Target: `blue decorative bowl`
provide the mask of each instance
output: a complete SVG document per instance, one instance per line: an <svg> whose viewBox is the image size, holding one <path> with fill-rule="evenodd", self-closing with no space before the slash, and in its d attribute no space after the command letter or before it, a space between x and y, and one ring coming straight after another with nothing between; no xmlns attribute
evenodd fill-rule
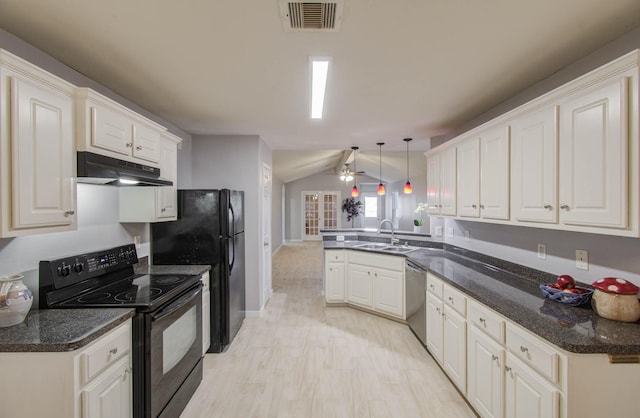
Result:
<svg viewBox="0 0 640 418"><path fill-rule="evenodd" d="M549 287L549 284L541 284L540 289L544 297L559 303L567 304L573 306L579 306L588 303L591 299L593 293L593 289L589 289L578 287L578 288L588 290L584 293L579 294L566 292L556 288Z"/></svg>

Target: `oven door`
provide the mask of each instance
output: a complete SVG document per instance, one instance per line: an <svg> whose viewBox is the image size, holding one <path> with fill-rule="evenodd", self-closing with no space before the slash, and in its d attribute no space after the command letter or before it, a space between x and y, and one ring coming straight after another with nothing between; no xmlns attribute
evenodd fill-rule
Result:
<svg viewBox="0 0 640 418"><path fill-rule="evenodd" d="M147 335L151 341L147 348L149 365L149 380L147 385L150 401L151 417L157 417L170 402L173 396L178 390L200 360L202 353L202 283L193 288L169 304L152 313L147 323L149 327Z"/></svg>

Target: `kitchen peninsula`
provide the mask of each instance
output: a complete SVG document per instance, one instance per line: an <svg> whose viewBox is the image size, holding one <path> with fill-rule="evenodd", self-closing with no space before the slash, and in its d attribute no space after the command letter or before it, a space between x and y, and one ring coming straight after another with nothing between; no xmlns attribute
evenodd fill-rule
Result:
<svg viewBox="0 0 640 418"><path fill-rule="evenodd" d="M369 234L354 234L342 241L335 240L343 232L324 232L325 280L329 263L343 263L345 287L349 286L349 263L361 256L406 258L424 268L427 287L426 297L427 349L461 392L482 416L501 415L504 407L507 416L516 415L521 408L535 410L534 416L557 417L588 416L603 416L614 410L622 416L639 416L640 407L635 400L633 392L640 382L640 324L611 321L597 316L589 307L572 307L544 299L539 289L539 284L556 280L553 275L443 243L433 241L426 237L413 237L399 233L400 243L410 250L402 254L385 251L384 247L367 245L371 240L384 241ZM598 390L606 392L602 397L586 399L581 394L591 392L598 381L608 381L606 388L598 384ZM347 290L344 303L350 304Z"/></svg>

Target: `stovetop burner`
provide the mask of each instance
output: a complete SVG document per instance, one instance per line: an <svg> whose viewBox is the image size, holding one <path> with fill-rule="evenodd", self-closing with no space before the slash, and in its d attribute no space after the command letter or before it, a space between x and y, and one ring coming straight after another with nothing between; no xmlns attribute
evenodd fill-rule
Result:
<svg viewBox="0 0 640 418"><path fill-rule="evenodd" d="M152 300L156 296L161 294L162 290L158 288L143 287L143 288L126 291L120 293L114 296L114 300L121 302L132 302L146 300Z"/></svg>
<svg viewBox="0 0 640 418"><path fill-rule="evenodd" d="M97 293L93 293L85 295L79 298L78 297L78 302L85 303L91 303L103 301L107 300L111 297L111 293L105 292L99 292Z"/></svg>
<svg viewBox="0 0 640 418"><path fill-rule="evenodd" d="M183 282L186 278L179 276L160 276L155 278L154 283L161 284L175 284Z"/></svg>

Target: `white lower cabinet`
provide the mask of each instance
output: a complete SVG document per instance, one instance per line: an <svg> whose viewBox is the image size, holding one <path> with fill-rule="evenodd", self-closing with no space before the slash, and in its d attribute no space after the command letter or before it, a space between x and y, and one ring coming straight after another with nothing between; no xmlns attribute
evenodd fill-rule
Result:
<svg viewBox="0 0 640 418"><path fill-rule="evenodd" d="M505 359L505 351L503 347L471 324L468 328L467 341L467 398L478 414L484 418L499 418L504 416L504 383L505 373L504 369Z"/></svg>
<svg viewBox="0 0 640 418"><path fill-rule="evenodd" d="M339 250L327 250L325 254L324 276L325 280L325 297L327 302L343 302L400 319L405 319L404 257L359 251Z"/></svg>
<svg viewBox="0 0 640 418"><path fill-rule="evenodd" d="M428 272L427 277L427 294L426 298L427 308L427 348L443 368L449 377L462 393L466 393L467 376L466 329L466 319L464 315L465 298ZM440 298L438 293L434 293L434 289L445 297L444 301Z"/></svg>
<svg viewBox="0 0 640 418"><path fill-rule="evenodd" d="M325 297L327 302L346 302L345 263L345 250L332 250L330 251L325 251L325 264L324 268L325 278Z"/></svg>
<svg viewBox="0 0 640 418"><path fill-rule="evenodd" d="M508 352L505 366L506 374L506 394L505 398L506 414L506 418L555 418L559 417L559 409L560 391L519 360L512 353Z"/></svg>
<svg viewBox="0 0 640 418"><path fill-rule="evenodd" d="M85 346L75 351L65 352L32 352L0 353L0 360L4 382L12 382L2 386L2 399L11 400L3 403L0 415L4 417L32 417L41 416L51 418L126 418L132 416L131 319Z"/></svg>

